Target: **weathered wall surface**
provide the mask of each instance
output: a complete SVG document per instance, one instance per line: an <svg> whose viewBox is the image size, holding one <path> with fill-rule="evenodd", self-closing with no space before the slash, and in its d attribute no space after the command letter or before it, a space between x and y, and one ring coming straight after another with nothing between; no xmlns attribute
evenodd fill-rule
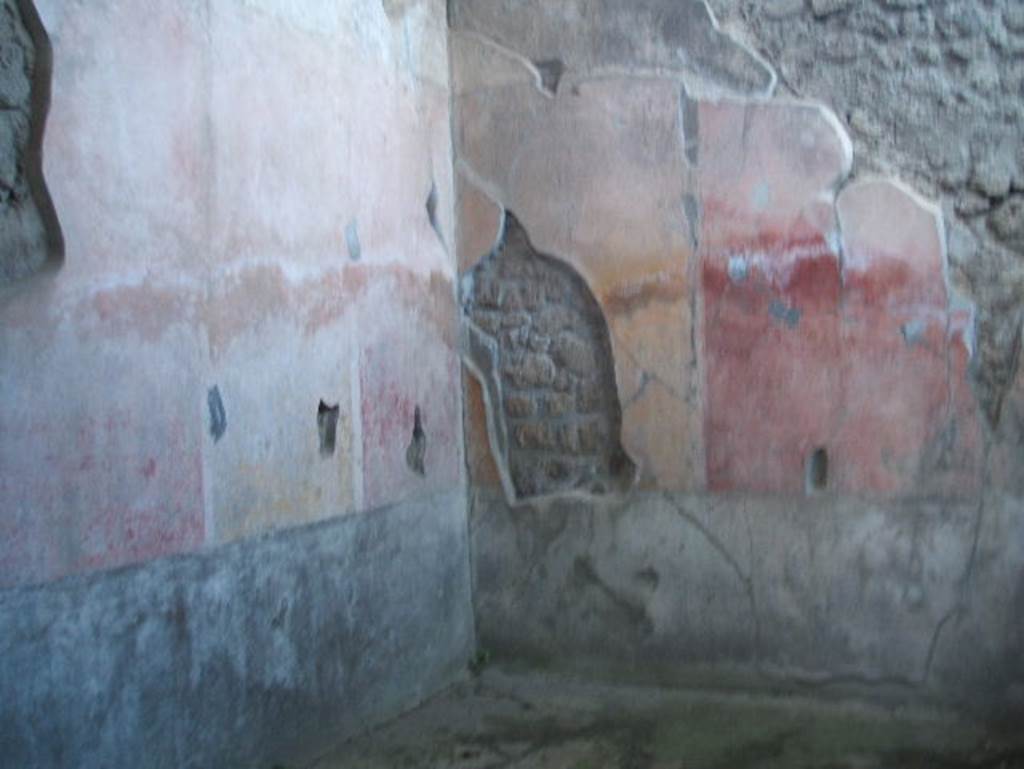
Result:
<svg viewBox="0 0 1024 769"><path fill-rule="evenodd" d="M306 766L328 748L436 692L463 669L473 646L466 563L464 491L455 491L381 510L371 515L349 516L265 538L232 544L201 554L160 560L147 565L47 586L0 592L0 740L0 764L12 767L166 767L170 768Z"/></svg>
<svg viewBox="0 0 1024 769"><path fill-rule="evenodd" d="M36 4L53 48L52 104L44 138L44 169L67 244L62 268L10 285L0 304L0 589L27 588L2 595L4 748L13 740L24 765L115 765L137 754L133 722L155 733L210 728L194 765L232 765L204 758L250 744L252 761L261 756L256 734L277 726L260 701L278 702L292 744L348 701L352 723L407 705L467 660L469 618L466 548L455 268L446 244L454 241L446 14L443 2L239 2L112 0L84 3L41 0ZM185 734L150 751L154 764L187 765ZM244 544L175 566L158 559L235 543ZM67 694L91 668L105 671L77 698ZM281 600L294 601L301 618L280 625ZM424 593L402 624L408 589ZM425 637L421 655L395 650ZM210 699L205 717L189 704ZM210 657L187 661L207 644ZM147 563L129 574L109 570ZM378 509L398 505L375 524ZM288 533L327 520L328 527Z"/></svg>
<svg viewBox="0 0 1024 769"><path fill-rule="evenodd" d="M611 350L588 344L594 367L614 366L624 450L638 467L637 484L644 489L803 493L810 459L820 450L831 461L826 486L831 491L892 497L938 493L972 496L982 485L983 428L967 376L973 350L973 307L958 297L947 281L945 230L940 210L894 179L851 178L851 142L834 115L816 103L763 99L760 89L737 94L728 80L711 90L707 79L714 71L681 54L679 69L608 74L600 67L564 70L553 92L533 63L478 33L468 20L486 18L491 4L470 4L452 18L467 20L453 36L460 210L460 263L465 271L481 257L468 249L489 247L491 254L463 280L464 306L473 334L494 340L503 386L535 382L538 365L553 383L572 371L546 359L545 329L533 329L523 308L524 291L477 275L515 258L505 217L525 233L532 248L561 260L585 281L603 315L590 325L607 323ZM491 405L493 430L523 417L507 398ZM745 49L718 33L707 20L720 48L701 53L730 59ZM492 401L499 390L476 362ZM505 9L505 26L529 13ZM620 22L636 37L640 21ZM535 44L527 24L522 46Z"/></svg>
<svg viewBox="0 0 1024 769"><path fill-rule="evenodd" d="M993 708L1022 704L1019 634L1006 595L1019 591L1024 555L1019 493L1006 469L1021 458L1014 396L1006 400L1004 422L994 431L986 393L987 341L976 339L976 309L950 274L950 242L943 210L882 166L858 161L844 123L823 104L786 93L773 99L773 58L753 34L723 34L701 2L646 3L630 18L582 3L511 3L454 2L451 19L460 262L468 360L466 424L477 611L481 643L497 652L595 672L608 662L633 675L677 674L732 670L746 682L787 686L861 684L868 692L930 696ZM519 229L533 248L582 277L607 323L611 356L592 343L587 352L614 370L622 432L614 436L637 471L627 491L582 485L569 476L548 477L541 494L523 493L511 461L524 415L516 378L529 378L546 343L517 305L531 291L477 279L498 264L512 272ZM547 461L573 460L575 447L552 432ZM794 1L770 6L812 19L817 11ZM559 381L566 365L550 356L544 380ZM601 29L575 35L579 18Z"/></svg>
<svg viewBox="0 0 1024 769"><path fill-rule="evenodd" d="M525 662L545 669L650 683L862 696L889 700L951 704L1014 724L1024 706L1020 621L1024 536L1019 497L992 494L982 505L927 499L890 503L843 497L796 499L777 496L640 493L625 499L578 499L511 508L500 494L477 492L472 504L475 605L480 646L501 662Z"/></svg>
<svg viewBox="0 0 1024 769"><path fill-rule="evenodd" d="M418 2L397 8L366 0L341 7L324 3L187 3L171 8L140 1L113 1L83 6L43 2L38 5L54 46L53 103L46 135L45 169L67 239L66 265L56 274L18 285L2 297L0 443L0 585L33 582L216 544L456 487L462 475L454 271L444 240L453 236L445 26L441 3ZM405 463L418 406L426 438L424 476ZM322 445L318 417L322 401L336 421L333 449Z"/></svg>
<svg viewBox="0 0 1024 769"><path fill-rule="evenodd" d="M1024 10L1017 0L937 0L926 2L895 2L872 0L710 0L726 26L740 34L777 67L781 92L818 100L832 107L849 131L857 148L855 173L895 172L929 196L940 200L949 231L951 280L977 303L979 314L975 385L989 421L999 422L1002 402L1016 374L1019 357L1024 245Z"/></svg>

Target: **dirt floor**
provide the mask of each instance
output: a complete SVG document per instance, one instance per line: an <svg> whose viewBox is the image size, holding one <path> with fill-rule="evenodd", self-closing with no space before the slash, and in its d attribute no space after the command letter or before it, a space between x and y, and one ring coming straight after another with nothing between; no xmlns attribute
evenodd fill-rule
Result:
<svg viewBox="0 0 1024 769"><path fill-rule="evenodd" d="M996 737L975 726L940 714L799 699L702 694L647 688L601 686L538 676L509 676L492 671L457 686L395 722L338 748L309 769L742 769L748 767L771 769L1024 769L1024 724L1017 735Z"/></svg>

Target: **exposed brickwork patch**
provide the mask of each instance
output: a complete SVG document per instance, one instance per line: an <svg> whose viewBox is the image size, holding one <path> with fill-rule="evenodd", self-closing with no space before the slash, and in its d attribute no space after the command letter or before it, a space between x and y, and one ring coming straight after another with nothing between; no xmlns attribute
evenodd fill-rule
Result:
<svg viewBox="0 0 1024 769"><path fill-rule="evenodd" d="M492 394L491 421L500 421L508 472L515 495L519 499L576 491L604 493L631 485L636 469L620 444L621 413L614 372L614 361L607 324L599 306L583 279L566 265L535 250L521 224L508 213L502 243L472 271L462 302L468 319L490 342L496 360L479 368L492 370L494 380L487 389Z"/></svg>

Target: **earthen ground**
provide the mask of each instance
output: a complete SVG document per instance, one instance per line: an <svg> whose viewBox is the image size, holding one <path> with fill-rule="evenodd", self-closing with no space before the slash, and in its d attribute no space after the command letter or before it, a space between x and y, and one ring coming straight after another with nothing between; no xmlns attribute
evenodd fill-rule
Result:
<svg viewBox="0 0 1024 769"><path fill-rule="evenodd" d="M1024 734L992 730L947 713L924 709L884 708L856 703L788 697L781 698L604 685L536 675L510 675L488 670L481 677L463 682L391 724L340 746L308 769L744 769L967 769L1024 767Z"/></svg>

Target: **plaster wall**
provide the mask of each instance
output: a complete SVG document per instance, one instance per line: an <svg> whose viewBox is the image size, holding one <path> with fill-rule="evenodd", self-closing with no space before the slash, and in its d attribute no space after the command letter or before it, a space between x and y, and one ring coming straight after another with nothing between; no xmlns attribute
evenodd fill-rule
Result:
<svg viewBox="0 0 1024 769"><path fill-rule="evenodd" d="M476 605L481 644L499 658L650 680L833 690L955 703L1002 716L1022 707L1016 595L1024 572L1019 489L1004 468L1019 462L1019 440L988 418L986 357L978 340L978 310L951 276L948 225L941 206L883 167L859 161L846 126L825 104L782 91L769 47L750 33L755 4L743 5L746 23L722 29L704 2L644 3L628 18L611 4L494 2L454 2L451 18L460 270L467 337L466 424ZM533 484L521 482L513 451L535 449L536 435L521 430L523 414L546 413L547 385L563 376L554 338L522 319L521 254L533 252L565 265L583 280L607 325L621 427L616 437L637 472L625 489L550 470L563 458L576 463L586 447L554 431ZM523 404L521 382L544 370L543 355L555 365L530 404ZM586 339L571 316L559 332ZM580 19L600 30L578 35ZM813 14L797 1L795 18Z"/></svg>
<svg viewBox="0 0 1024 769"><path fill-rule="evenodd" d="M111 0L84 3L43 0L35 5L52 47L52 102L42 146L43 169L66 244L62 267L10 281L0 293L0 645L0 761L26 766L248 766L311 756L327 743L426 697L464 667L472 647L457 337L446 19L443 2L238 2ZM35 51L18 49L30 82ZM3 46L29 46L24 34Z"/></svg>
<svg viewBox="0 0 1024 769"><path fill-rule="evenodd" d="M348 516L206 551L48 585L11 589L0 594L1 662L0 667L0 764L13 767L243 767L306 766L332 747L431 696L458 676L472 652L474 627L469 613L464 492L447 492L379 510L372 514Z"/></svg>
<svg viewBox="0 0 1024 769"><path fill-rule="evenodd" d="M45 172L67 238L66 261L61 271L9 287L2 298L2 436L0 584L24 584L191 550L455 488L462 482L453 268L445 242L453 233L445 13L438 3L414 3L398 8L374 3L187 3L171 6L115 0L92 4L38 3L54 49L53 102L45 138ZM426 473L421 476L405 464L418 405L426 438ZM321 452L318 415L320 402L338 409L334 451Z"/></svg>
<svg viewBox="0 0 1024 769"><path fill-rule="evenodd" d="M773 62L779 75L781 93L815 99L830 106L846 127L856 146L855 173L896 173L941 205L949 234L949 266L953 283L976 302L978 346L974 385L988 420L998 426L1005 397L1016 377L1020 343L1021 256L1024 252L1024 135L1024 7L1014 0L891 2L884 0L711 0L724 25Z"/></svg>

